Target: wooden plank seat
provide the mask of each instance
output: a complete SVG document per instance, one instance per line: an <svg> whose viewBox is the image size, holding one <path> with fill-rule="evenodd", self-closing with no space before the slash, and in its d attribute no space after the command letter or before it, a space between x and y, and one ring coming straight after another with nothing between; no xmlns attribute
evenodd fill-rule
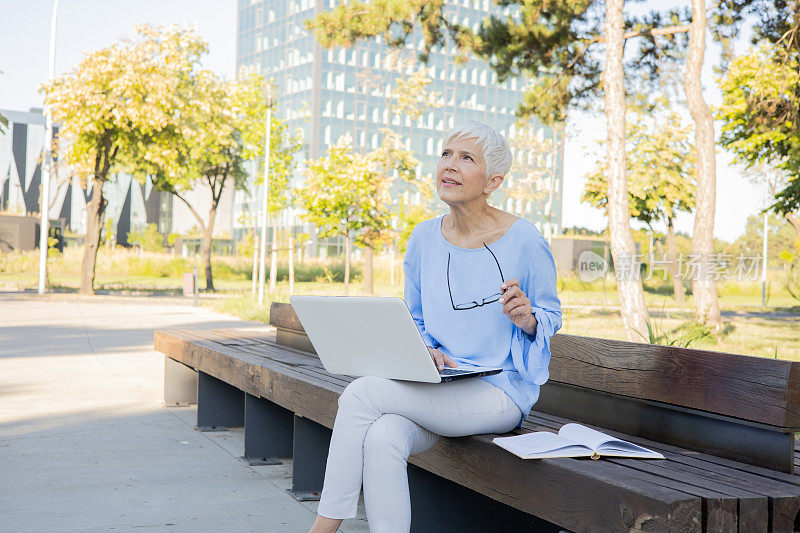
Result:
<svg viewBox="0 0 800 533"><path fill-rule="evenodd" d="M440 439L433 448L409 458L409 482L412 498L412 531L557 531L560 527L575 531L797 531L800 508L800 478L793 470L798 457L792 435L797 426L796 363L611 341L556 334L552 342L551 377L520 432L554 430L573 420L661 452L667 460L639 460L618 458L522 460L491 443L492 435ZM206 332L168 331L156 333L156 349L166 354L165 403L175 403L177 382L184 400L191 402L191 375L197 375L198 426L245 426L245 457L271 459L294 456L293 493L300 498L313 496L321 489L328 443L341 392L353 378L325 373L289 304L273 304L270 321L277 329L271 332L230 330ZM717 444L715 434L734 438L732 443ZM740 431L746 434L743 452L735 437ZM781 451L789 440L789 468ZM704 395L697 392L704 382L710 388Z"/></svg>

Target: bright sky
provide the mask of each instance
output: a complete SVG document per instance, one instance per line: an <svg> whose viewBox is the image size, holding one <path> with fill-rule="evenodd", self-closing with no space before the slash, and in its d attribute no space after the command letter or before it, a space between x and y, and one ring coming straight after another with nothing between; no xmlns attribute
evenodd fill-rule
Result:
<svg viewBox="0 0 800 533"><path fill-rule="evenodd" d="M236 31L236 0L73 0L60 0L57 36L56 73L66 72L77 64L85 52L105 47L123 35L131 35L135 24L147 22L157 24L195 24L199 33L209 44L210 52L205 56L204 66L224 76L232 77L235 70ZM0 38L0 108L25 111L31 107L42 107L42 99L37 88L47 77L52 0L0 0L0 12L9 23L5 24ZM604 117L575 113L571 116L566 149L564 177L563 226L582 226L601 231L606 225L605 216L599 211L579 202L585 175L592 170L595 161L597 141L605 136ZM742 233L748 216L756 213L763 205L763 193L741 175L741 170L731 165L729 154L718 150L717 165L717 205L714 236L731 242ZM707 100L712 104L719 103L719 94L710 68L717 60L718 50L711 45L707 53L704 83ZM692 234L693 216L682 216L676 222L677 230ZM646 5L637 4L636 11L646 9Z"/></svg>

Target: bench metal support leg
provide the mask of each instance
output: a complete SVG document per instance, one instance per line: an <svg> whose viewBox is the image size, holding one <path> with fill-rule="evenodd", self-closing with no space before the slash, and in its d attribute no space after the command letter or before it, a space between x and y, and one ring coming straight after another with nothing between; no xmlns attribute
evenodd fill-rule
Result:
<svg viewBox="0 0 800 533"><path fill-rule="evenodd" d="M223 431L231 427L242 427L244 423L244 392L235 387L203 372L198 372L198 394L197 427L200 431Z"/></svg>
<svg viewBox="0 0 800 533"><path fill-rule="evenodd" d="M182 406L197 403L197 392L198 382L197 373L194 369L179 362L169 357L165 356L164 379L164 406Z"/></svg>
<svg viewBox="0 0 800 533"><path fill-rule="evenodd" d="M282 464L275 457L292 457L293 449L294 416L292 412L268 400L245 393L244 421L245 431L244 455L241 459L250 465Z"/></svg>
<svg viewBox="0 0 800 533"><path fill-rule="evenodd" d="M319 501L323 485L328 452L332 434L332 430L311 420L294 415L293 466L293 488L286 490L299 501Z"/></svg>
<svg viewBox="0 0 800 533"><path fill-rule="evenodd" d="M410 463L407 468L411 503L411 533L436 533L444 531L455 531L467 533L505 532L526 533L530 532L557 533L563 530L554 524L496 501L463 486L433 474Z"/></svg>

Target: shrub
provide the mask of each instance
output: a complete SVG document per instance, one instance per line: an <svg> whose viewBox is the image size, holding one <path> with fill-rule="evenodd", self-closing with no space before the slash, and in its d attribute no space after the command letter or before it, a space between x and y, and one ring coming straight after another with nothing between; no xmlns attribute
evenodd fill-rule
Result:
<svg viewBox="0 0 800 533"><path fill-rule="evenodd" d="M156 252L160 252L164 250L164 236L158 232L158 228L156 224L150 223L152 224L147 224L145 228L141 230L134 230L129 232L127 240L128 244L138 246L145 251Z"/></svg>

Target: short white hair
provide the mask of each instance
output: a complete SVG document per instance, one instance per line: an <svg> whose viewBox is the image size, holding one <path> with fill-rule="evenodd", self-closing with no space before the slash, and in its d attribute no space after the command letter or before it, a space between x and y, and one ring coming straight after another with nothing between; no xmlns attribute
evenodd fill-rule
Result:
<svg viewBox="0 0 800 533"><path fill-rule="evenodd" d="M468 121L455 125L444 138L445 147L453 138L474 138L486 163L487 173L487 178L497 174L504 176L509 172L513 161L513 156L507 139L495 129L483 123L475 121Z"/></svg>

